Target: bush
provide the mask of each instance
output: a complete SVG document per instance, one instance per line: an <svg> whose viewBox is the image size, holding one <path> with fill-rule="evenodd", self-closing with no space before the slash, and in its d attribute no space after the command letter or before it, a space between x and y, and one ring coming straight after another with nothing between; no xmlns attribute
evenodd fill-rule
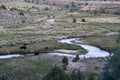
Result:
<svg viewBox="0 0 120 80"><path fill-rule="evenodd" d="M45 7L45 10L48 11L50 9L47 7Z"/></svg>
<svg viewBox="0 0 120 80"><path fill-rule="evenodd" d="M73 62L77 62L79 59L79 55L76 55L75 59L74 57L72 61Z"/></svg>
<svg viewBox="0 0 120 80"><path fill-rule="evenodd" d="M77 59L75 58L73 58L72 62L77 62Z"/></svg>
<svg viewBox="0 0 120 80"><path fill-rule="evenodd" d="M99 69L96 65L95 68L95 70L98 70Z"/></svg>
<svg viewBox="0 0 120 80"><path fill-rule="evenodd" d="M73 19L73 23L76 23L76 19L74 17Z"/></svg>
<svg viewBox="0 0 120 80"><path fill-rule="evenodd" d="M76 56L77 61L78 60L80 59L78 53Z"/></svg>
<svg viewBox="0 0 120 80"><path fill-rule="evenodd" d="M24 16L24 15L23 11L20 11L19 14L20 15Z"/></svg>
<svg viewBox="0 0 120 80"><path fill-rule="evenodd" d="M27 21L23 20L22 19L22 23L25 23Z"/></svg>
<svg viewBox="0 0 120 80"><path fill-rule="evenodd" d="M62 63L68 65L68 58L64 56L62 60Z"/></svg>
<svg viewBox="0 0 120 80"><path fill-rule="evenodd" d="M0 7L0 9L5 9L6 10L7 9L5 5L2 4Z"/></svg>

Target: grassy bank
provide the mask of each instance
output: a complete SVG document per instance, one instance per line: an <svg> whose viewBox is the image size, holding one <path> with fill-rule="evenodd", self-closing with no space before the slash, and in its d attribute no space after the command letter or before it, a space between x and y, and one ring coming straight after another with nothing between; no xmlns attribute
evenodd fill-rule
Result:
<svg viewBox="0 0 120 80"><path fill-rule="evenodd" d="M101 48L102 49L109 51L112 51L118 44L116 42L116 36L100 36L98 37L88 37L83 39L82 41L87 44L93 45Z"/></svg>
<svg viewBox="0 0 120 80"><path fill-rule="evenodd" d="M52 52L53 50L60 49L75 50L80 50L80 53L83 53L84 55L85 51L85 50L79 46L69 44L65 44L59 43L55 40L50 40L46 41L36 42L38 43L35 42L34 44L34 42L27 44L25 51L24 49L20 49L20 48L23 44L12 45L6 46L1 46L0 50L0 54L18 54L16 53L24 54L38 52ZM47 46L47 50L46 48Z"/></svg>

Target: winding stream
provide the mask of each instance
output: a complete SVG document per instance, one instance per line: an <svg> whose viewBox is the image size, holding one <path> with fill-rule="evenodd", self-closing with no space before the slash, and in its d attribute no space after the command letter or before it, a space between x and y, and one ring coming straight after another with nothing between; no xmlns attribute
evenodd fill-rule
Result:
<svg viewBox="0 0 120 80"><path fill-rule="evenodd" d="M63 39L58 41L58 42L63 43L75 45L78 45L86 50L88 52L84 55L79 55L80 58L84 58L84 57L88 58L93 57L105 57L109 55L109 52L102 50L100 48L93 46L80 44L74 43L72 43L72 41L79 40L79 38L72 38L68 39ZM76 55L68 54L66 53L67 54L53 52L52 53L48 53L48 55L52 55L63 56L71 57L75 57ZM12 55L4 55L0 56L0 59L8 58L17 57L24 56L19 54L14 54Z"/></svg>
<svg viewBox="0 0 120 80"><path fill-rule="evenodd" d="M78 45L85 49L87 52L85 55L79 55L80 58L84 58L84 57L88 58L93 57L104 57L109 56L109 52L102 50L100 48L93 46L80 44L74 43L72 43L72 41L79 40L79 38L72 38L70 39L64 39L57 41L59 42L69 44ZM49 53L47 54L53 55L64 56L71 57L75 57L75 55L70 54L56 53Z"/></svg>

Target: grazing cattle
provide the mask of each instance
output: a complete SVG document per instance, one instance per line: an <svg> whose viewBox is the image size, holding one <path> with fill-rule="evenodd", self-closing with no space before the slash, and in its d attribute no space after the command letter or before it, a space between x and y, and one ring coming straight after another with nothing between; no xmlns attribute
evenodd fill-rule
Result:
<svg viewBox="0 0 120 80"><path fill-rule="evenodd" d="M39 52L35 52L34 55L39 55Z"/></svg>
<svg viewBox="0 0 120 80"><path fill-rule="evenodd" d="M48 48L49 47L45 47L46 51Z"/></svg>
<svg viewBox="0 0 120 80"><path fill-rule="evenodd" d="M27 47L25 46L21 46L20 49L22 49L26 50Z"/></svg>

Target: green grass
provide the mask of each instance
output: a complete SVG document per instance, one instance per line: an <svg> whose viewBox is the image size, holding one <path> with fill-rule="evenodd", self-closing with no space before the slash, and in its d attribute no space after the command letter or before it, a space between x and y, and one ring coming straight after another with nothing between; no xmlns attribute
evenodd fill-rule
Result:
<svg viewBox="0 0 120 80"><path fill-rule="evenodd" d="M88 37L83 39L83 43L84 42L87 44L93 45L101 48L106 50L111 51L117 46L116 39L116 37L114 36L101 36L97 37Z"/></svg>
<svg viewBox="0 0 120 80"><path fill-rule="evenodd" d="M21 43L16 45L17 44L11 44L7 46L1 46L0 51L1 54L9 54L9 53L13 54L22 53L20 54L24 53L23 54L27 53L31 53L32 51L32 53L37 52L49 52L50 50L50 52L56 49L61 49L76 50L80 50L80 53L83 53L84 55L85 51L85 50L79 46L67 44L58 43L56 40L51 40L45 41L47 40L43 41L42 41L38 43L35 42L37 41L33 41L26 44L29 44L27 45L27 49L25 50L20 50L20 46L22 46L22 41ZM46 51L45 47L49 47L48 48ZM26 42L28 42L27 40Z"/></svg>

